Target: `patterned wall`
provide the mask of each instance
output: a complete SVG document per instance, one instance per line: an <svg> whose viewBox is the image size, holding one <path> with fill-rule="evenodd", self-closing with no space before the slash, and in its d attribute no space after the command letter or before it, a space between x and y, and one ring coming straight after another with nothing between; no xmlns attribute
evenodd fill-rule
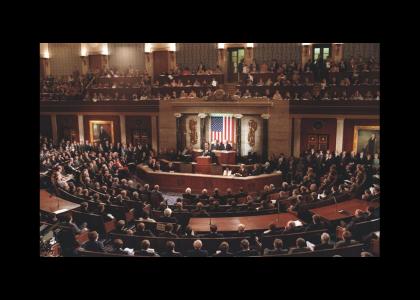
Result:
<svg viewBox="0 0 420 300"><path fill-rule="evenodd" d="M254 43L254 57L257 61L257 63L261 63L265 62L270 63L272 59L278 59L279 63L283 62L288 63L292 60L294 60L298 63L300 63L301 57L301 45L298 43Z"/></svg>
<svg viewBox="0 0 420 300"><path fill-rule="evenodd" d="M110 67L117 67L124 70L131 66L138 69L143 70L145 69L144 52L144 43L108 43L109 57L109 63Z"/></svg>
<svg viewBox="0 0 420 300"><path fill-rule="evenodd" d="M217 43L176 43L176 62L181 66L190 68L190 70L196 69L201 62L208 68L215 69L217 64Z"/></svg>
<svg viewBox="0 0 420 300"><path fill-rule="evenodd" d="M343 48L343 54L345 59L349 58L351 56L357 57L360 55L365 58L367 58L371 56L374 56L378 61L380 57L380 44L378 43L344 43Z"/></svg>
<svg viewBox="0 0 420 300"><path fill-rule="evenodd" d="M81 72L82 64L80 56L81 47L81 43L50 43L48 44L50 56L51 76L64 76L72 74L76 70Z"/></svg>

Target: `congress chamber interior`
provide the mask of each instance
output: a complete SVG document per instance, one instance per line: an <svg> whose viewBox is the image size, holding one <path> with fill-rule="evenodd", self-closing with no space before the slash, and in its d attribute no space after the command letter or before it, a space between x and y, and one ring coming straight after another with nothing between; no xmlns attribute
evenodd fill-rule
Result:
<svg viewBox="0 0 420 300"><path fill-rule="evenodd" d="M380 43L40 43L40 257L128 257L140 259L167 257L230 257L250 257L263 260L267 257L280 260L291 257L380 257Z"/></svg>

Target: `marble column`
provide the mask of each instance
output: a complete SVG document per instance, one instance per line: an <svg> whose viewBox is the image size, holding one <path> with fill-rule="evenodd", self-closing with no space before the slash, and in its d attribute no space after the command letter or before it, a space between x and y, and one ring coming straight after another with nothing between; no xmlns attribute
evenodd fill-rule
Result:
<svg viewBox="0 0 420 300"><path fill-rule="evenodd" d="M151 126L152 144L152 149L154 149L158 154L158 142L157 125L157 116L152 116L151 119Z"/></svg>
<svg viewBox="0 0 420 300"><path fill-rule="evenodd" d="M124 114L120 114L119 116L120 122L121 138L121 142L122 144L126 144L127 143L126 134L126 119Z"/></svg>
<svg viewBox="0 0 420 300"><path fill-rule="evenodd" d="M51 117L52 133L53 142L55 145L58 141L57 128L57 122L56 115L54 112L52 115L51 113Z"/></svg>
<svg viewBox="0 0 420 300"><path fill-rule="evenodd" d="M300 156L301 140L301 118L294 118L294 124L293 133L294 137L293 146L293 155L294 157L298 157Z"/></svg>
<svg viewBox="0 0 420 300"><path fill-rule="evenodd" d="M80 143L84 142L84 123L83 116L82 114L78 114L78 123L79 135L79 139Z"/></svg>
<svg viewBox="0 0 420 300"><path fill-rule="evenodd" d="M344 131L344 118L337 118L336 138L336 146L335 148L336 152L342 152L343 145Z"/></svg>

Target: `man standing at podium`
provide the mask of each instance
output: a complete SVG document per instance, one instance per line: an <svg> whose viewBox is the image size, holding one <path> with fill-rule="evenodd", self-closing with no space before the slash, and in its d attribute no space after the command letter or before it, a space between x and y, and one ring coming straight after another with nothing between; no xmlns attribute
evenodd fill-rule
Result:
<svg viewBox="0 0 420 300"><path fill-rule="evenodd" d="M225 145L225 150L229 151L233 150L233 149L231 141L226 141L225 143L226 147Z"/></svg>
<svg viewBox="0 0 420 300"><path fill-rule="evenodd" d="M225 145L222 141L222 143L220 143L217 150L225 150Z"/></svg>

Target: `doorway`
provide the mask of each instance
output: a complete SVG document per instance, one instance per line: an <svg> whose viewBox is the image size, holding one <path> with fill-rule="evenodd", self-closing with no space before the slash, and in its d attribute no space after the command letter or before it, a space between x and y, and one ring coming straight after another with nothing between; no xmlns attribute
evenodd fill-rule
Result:
<svg viewBox="0 0 420 300"><path fill-rule="evenodd" d="M240 74L242 73L242 69L241 67L243 63L244 57L244 48L229 48L227 49L228 53L228 69L227 67L228 75L228 82L236 82L240 81Z"/></svg>
<svg viewBox="0 0 420 300"><path fill-rule="evenodd" d="M321 56L324 62L330 55L331 57L331 44L314 44L313 46L312 57L312 61L316 61Z"/></svg>

